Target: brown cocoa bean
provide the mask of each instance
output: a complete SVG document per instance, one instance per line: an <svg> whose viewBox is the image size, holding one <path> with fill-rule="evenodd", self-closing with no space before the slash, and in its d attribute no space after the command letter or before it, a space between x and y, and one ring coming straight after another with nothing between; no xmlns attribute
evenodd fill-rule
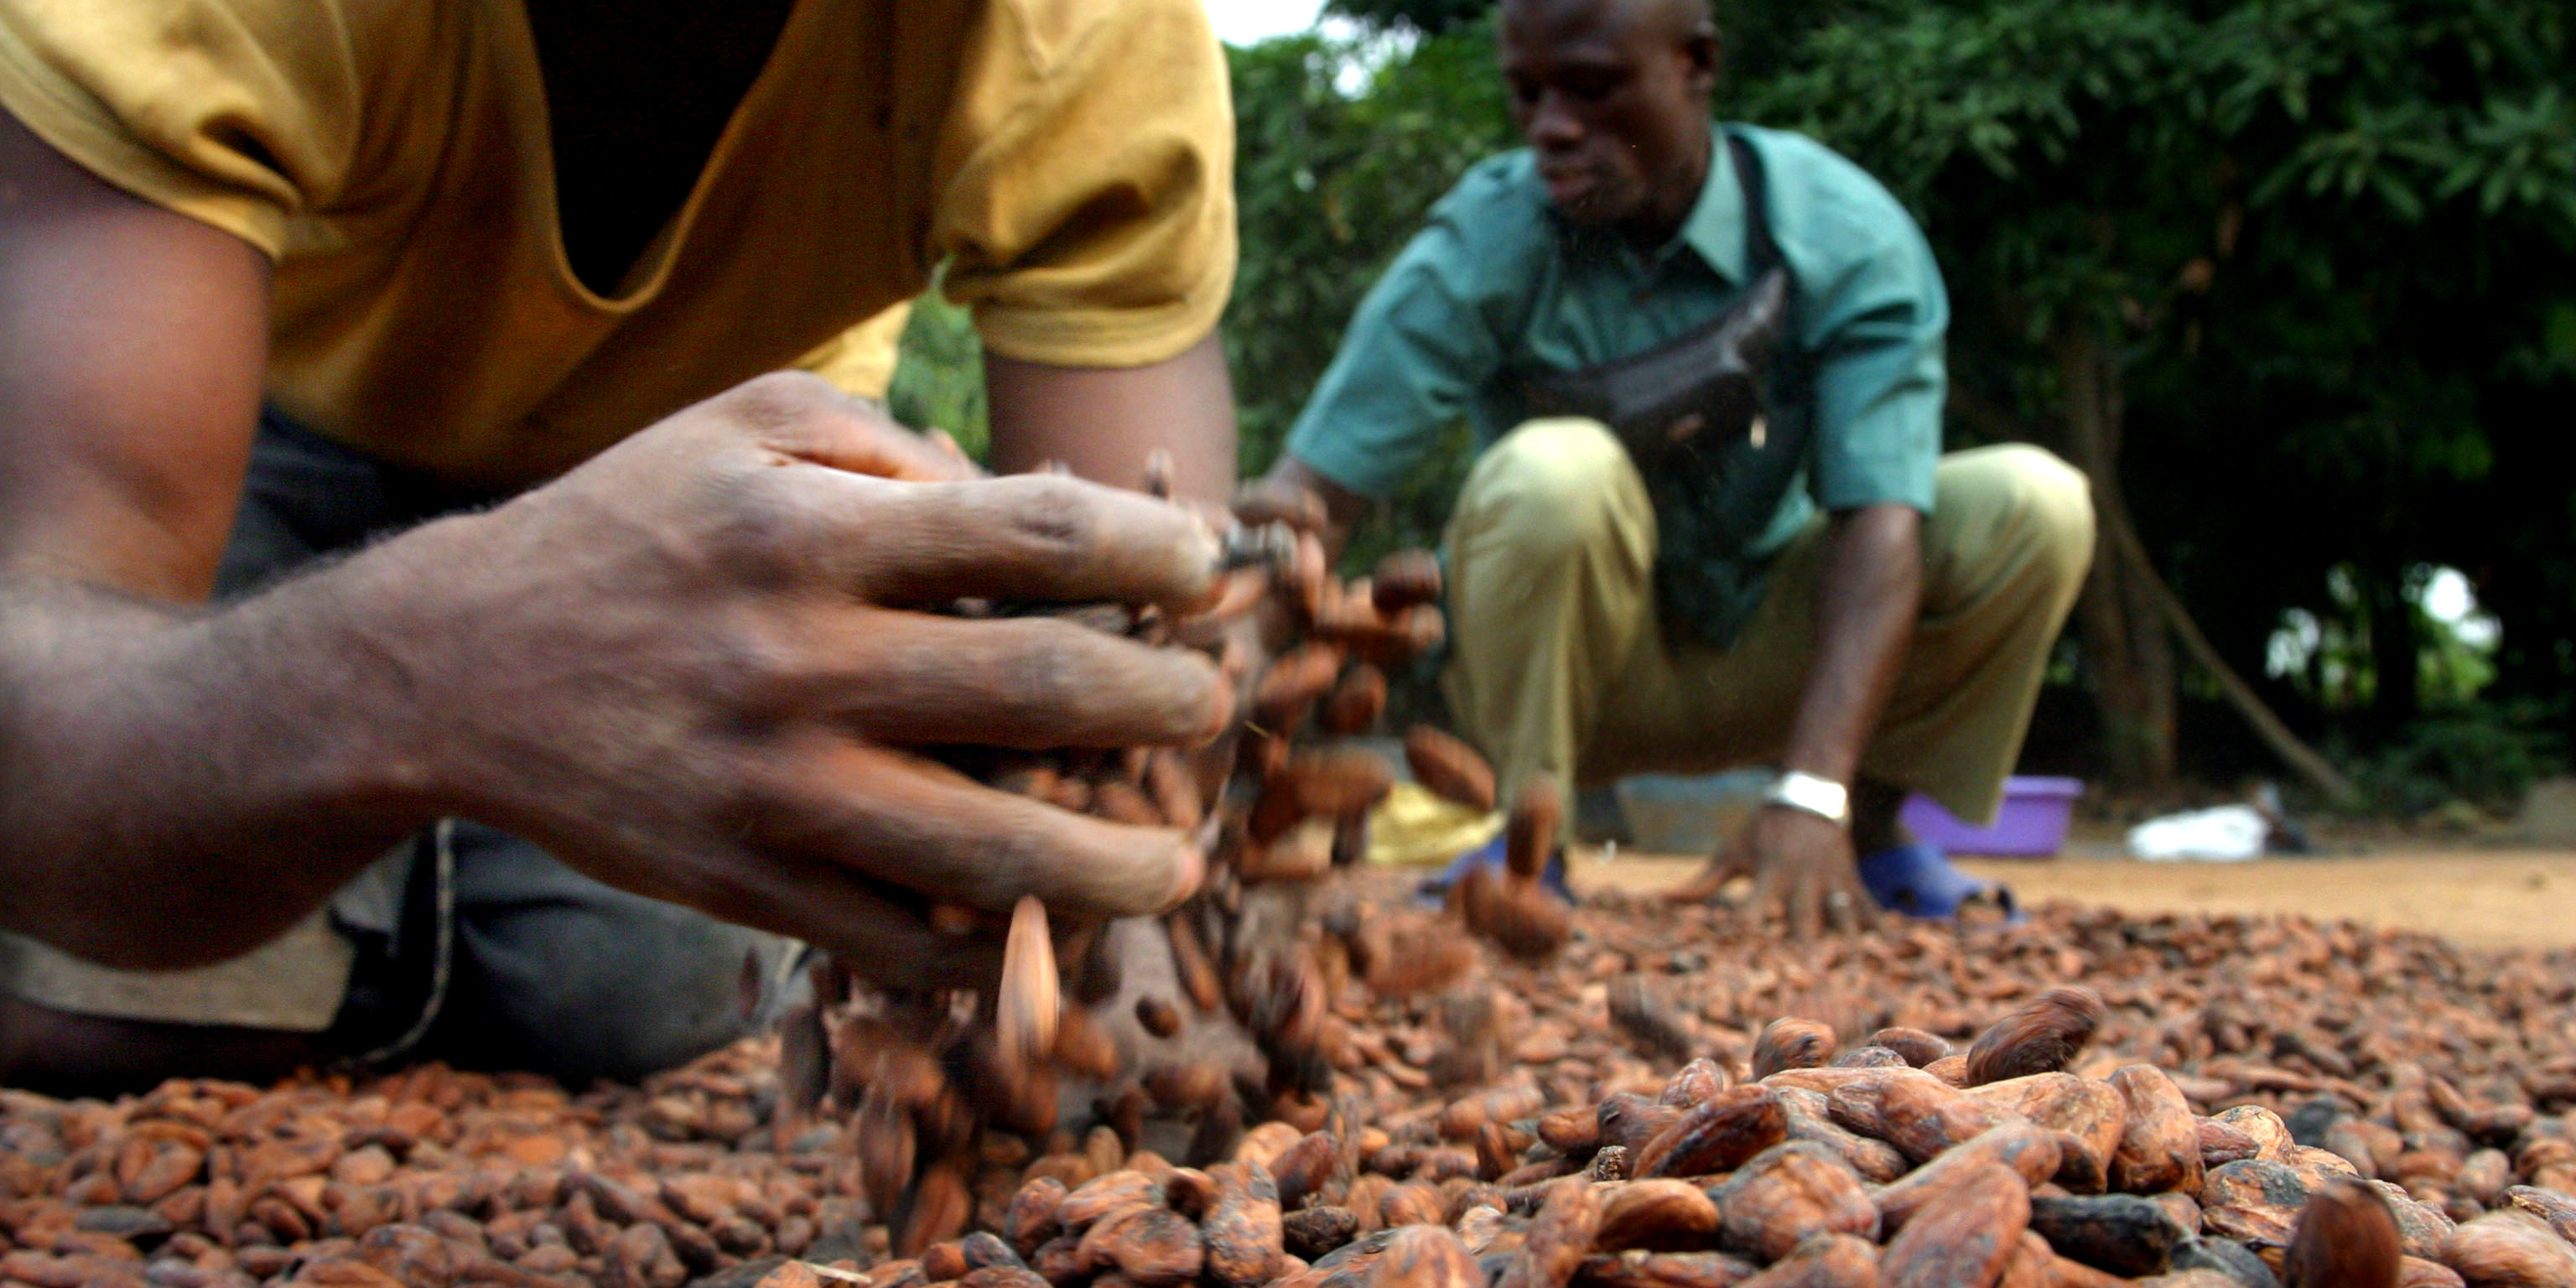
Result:
<svg viewBox="0 0 2576 1288"><path fill-rule="evenodd" d="M1924 1203L1889 1242L1879 1260L1879 1275L1888 1288L1941 1288L1993 1284L2029 1223L2032 1202L2022 1178L2000 1163L1981 1163L1971 1168Z"/></svg>
<svg viewBox="0 0 2576 1288"><path fill-rule="evenodd" d="M1493 770L1483 757L1461 740L1427 725L1416 725L1408 730L1405 740L1406 761L1415 779L1434 794L1482 812L1495 809L1496 791Z"/></svg>
<svg viewBox="0 0 2576 1288"><path fill-rule="evenodd" d="M1201 1230L1206 1252L1207 1278L1224 1288L1255 1288L1275 1277L1285 1248L1280 1193L1268 1169L1255 1160L1218 1164L1208 1172L1215 1185L1215 1199L1202 1221Z"/></svg>
<svg viewBox="0 0 2576 1288"><path fill-rule="evenodd" d="M1570 1177L1547 1184L1545 1198L1527 1232L1521 1249L1511 1256L1493 1288L1565 1288L1576 1269L1591 1252L1601 1216L1601 1200L1589 1181Z"/></svg>
<svg viewBox="0 0 2576 1288"><path fill-rule="evenodd" d="M2367 1185L2357 1181L2343 1181L2318 1189L2300 1213L2280 1270L2283 1288L2393 1288L2399 1281L2403 1256L2397 1228L2385 1201Z"/></svg>
<svg viewBox="0 0 2576 1288"><path fill-rule="evenodd" d="M1484 1288L1485 1278L1457 1236L1439 1225L1418 1224L1399 1227L1370 1267L1366 1283L1369 1288Z"/></svg>
<svg viewBox="0 0 2576 1288"><path fill-rule="evenodd" d="M1716 1193L1717 1206L1723 1211L1723 1246L1766 1263L1784 1258L1799 1244L1820 1233L1844 1233L1875 1241L1880 1230L1880 1212L1858 1176L1833 1153L1813 1143L1791 1142L1776 1146L1744 1164Z"/></svg>
<svg viewBox="0 0 2576 1288"><path fill-rule="evenodd" d="M1621 1185L1607 1192L1593 1245L1602 1252L1636 1248L1673 1251L1702 1246L1718 1229L1719 1207L1698 1186L1672 1179L1649 1179Z"/></svg>
<svg viewBox="0 0 2576 1288"><path fill-rule="evenodd" d="M1655 1136L1636 1156L1633 1173L1640 1177L1704 1175L1733 1169L1750 1157L1786 1139L1786 1115L1776 1094L1764 1086L1745 1086L1722 1092L1684 1114Z"/></svg>
<svg viewBox="0 0 2576 1288"><path fill-rule="evenodd" d="M2050 989L1984 1031L1967 1054L1966 1080L1972 1086L2063 1069L2092 1037L2106 1011L2100 995L2082 987L2062 986Z"/></svg>
<svg viewBox="0 0 2576 1288"><path fill-rule="evenodd" d="M1614 1254L1586 1257L1572 1281L1581 1288L1732 1288L1756 1276L1758 1268L1731 1255L1715 1252L1653 1252L1637 1249Z"/></svg>
<svg viewBox="0 0 2576 1288"><path fill-rule="evenodd" d="M2124 1124L2109 1166L2110 1187L2127 1192L2149 1193L2170 1190L2197 1193L2203 1172L2199 1123L2179 1090L2162 1070L2150 1065L2129 1065L2115 1071L2109 1080L2124 1102Z"/></svg>
<svg viewBox="0 0 2576 1288"><path fill-rule="evenodd" d="M2512 1210L2482 1216L2457 1227L2446 1242L2439 1260L2458 1273L2470 1288L2559 1288L2576 1283L2576 1249L2554 1235L2543 1223L2523 1212Z"/></svg>
<svg viewBox="0 0 2576 1288"><path fill-rule="evenodd" d="M1836 1048L1835 1034L1830 1027L1810 1020L1778 1019L1766 1026L1756 1041L1752 1055L1752 1075L1757 1082L1786 1069L1822 1067L1830 1062Z"/></svg>

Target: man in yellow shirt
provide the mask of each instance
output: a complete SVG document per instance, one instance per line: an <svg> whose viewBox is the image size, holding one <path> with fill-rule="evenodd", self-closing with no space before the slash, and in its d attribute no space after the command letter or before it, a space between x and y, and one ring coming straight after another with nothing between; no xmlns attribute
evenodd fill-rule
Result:
<svg viewBox="0 0 2576 1288"><path fill-rule="evenodd" d="M993 944L936 935L917 914L925 895L998 909L1029 892L1076 916L1155 911L1191 889L1201 864L1178 835L1086 819L974 786L913 750L953 742L1045 747L1204 739L1227 704L1212 666L1046 621L958 621L913 610L963 595L1190 602L1208 590L1212 540L1177 508L1063 478L987 478L812 377L764 376L924 287L936 265L985 338L996 465L1067 461L1082 476L1127 481L1166 447L1185 491L1216 499L1233 481L1231 406L1213 328L1233 272L1230 124L1221 56L1194 0L736 0L640 9L603 0L0 0L0 930L0 1078L98 1086L172 1070L258 1074L298 1060L401 1053L628 1077L738 1033L778 969L773 931L848 950L898 984L970 979L994 966Z"/></svg>

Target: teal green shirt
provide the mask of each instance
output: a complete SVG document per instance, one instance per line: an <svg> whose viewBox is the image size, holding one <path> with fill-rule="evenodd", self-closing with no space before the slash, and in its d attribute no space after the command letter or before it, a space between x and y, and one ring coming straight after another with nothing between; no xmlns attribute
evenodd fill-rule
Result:
<svg viewBox="0 0 2576 1288"><path fill-rule="evenodd" d="M1327 477L1361 495L1383 498L1422 463L1449 422L1464 414L1484 447L1528 417L1518 376L1531 371L1584 369L1633 355L1703 325L1731 306L1750 281L1742 189L1727 148L1717 146L1701 194L1673 241L1650 252L1555 217L1525 149L1479 162L1446 196L1367 296L1289 437L1286 449ZM1727 124L1761 159L1772 235L1794 279L1790 329L1767 390L1765 447L1740 444L1718 490L1677 503L1656 486L1661 560L1682 552L1707 590L1692 613L1699 636L1722 647L1757 603L1767 562L1816 512L1898 502L1929 512L1940 442L1947 298L1930 249L1904 207L1856 165L1802 135Z"/></svg>

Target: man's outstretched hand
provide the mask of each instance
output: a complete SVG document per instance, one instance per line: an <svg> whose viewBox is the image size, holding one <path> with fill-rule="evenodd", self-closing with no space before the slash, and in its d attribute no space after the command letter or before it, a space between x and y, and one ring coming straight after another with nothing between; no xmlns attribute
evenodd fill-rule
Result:
<svg viewBox="0 0 2576 1288"><path fill-rule="evenodd" d="M1847 830L1836 822L1799 809L1769 805L1755 812L1698 874L1666 895L1675 902L1700 902L1714 897L1735 877L1750 876L1754 887L1740 911L1757 922L1778 913L1784 917L1791 936L1803 940L1815 938L1826 926L1838 932L1859 928L1874 908L1858 876L1856 853Z"/></svg>
<svg viewBox="0 0 2576 1288"><path fill-rule="evenodd" d="M923 611L958 600L1150 603L1185 611L1210 594L1218 546L1206 524L1179 506L1059 476L977 477L971 465L806 377L773 375L671 416L551 484L487 513L433 523L337 569L368 610L352 616L419 706L417 768L441 807L521 832L600 880L818 942L897 985L985 973L998 958L994 943L934 933L917 913L930 900L1003 912L1026 893L1075 918L1158 912L1195 890L1203 861L1178 832L1114 824L980 785L919 753L941 743L1035 748L1205 743L1227 723L1232 699L1210 660L1042 616L963 617Z"/></svg>

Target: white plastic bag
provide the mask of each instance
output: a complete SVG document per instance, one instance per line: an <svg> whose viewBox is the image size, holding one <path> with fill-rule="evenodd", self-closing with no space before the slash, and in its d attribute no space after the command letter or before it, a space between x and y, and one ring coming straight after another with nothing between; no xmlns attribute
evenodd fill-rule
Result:
<svg viewBox="0 0 2576 1288"><path fill-rule="evenodd" d="M2126 849L2133 858L2150 861L2186 861L2237 862L2261 856L2272 825L2261 811L2250 805L2230 805L2162 816L2137 825L2126 834Z"/></svg>

